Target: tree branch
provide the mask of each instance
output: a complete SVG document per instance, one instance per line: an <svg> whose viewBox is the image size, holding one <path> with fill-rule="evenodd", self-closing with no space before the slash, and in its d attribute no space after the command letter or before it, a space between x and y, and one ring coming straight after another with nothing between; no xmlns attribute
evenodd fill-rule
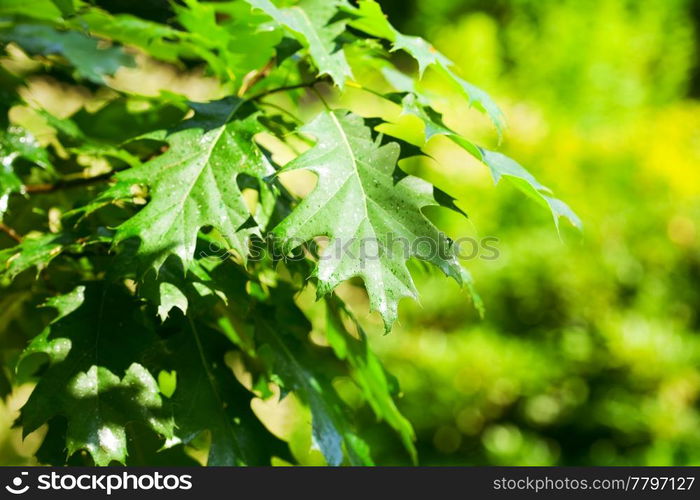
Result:
<svg viewBox="0 0 700 500"><path fill-rule="evenodd" d="M0 222L0 231L4 232L6 234L18 243L22 243L23 239L23 237L15 230L12 227L8 226L2 222Z"/></svg>

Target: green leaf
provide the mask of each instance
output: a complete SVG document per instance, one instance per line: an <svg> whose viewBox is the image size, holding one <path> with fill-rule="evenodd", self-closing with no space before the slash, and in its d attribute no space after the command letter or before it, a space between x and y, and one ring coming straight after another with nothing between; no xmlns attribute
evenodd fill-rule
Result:
<svg viewBox="0 0 700 500"><path fill-rule="evenodd" d="M228 300L217 326L224 334L265 370L258 384L263 393L270 390L266 386L269 380L273 380L280 385L282 397L292 390L309 408L312 415L312 437L315 444L321 451L329 465L339 465L347 458L350 463L356 465L368 465L372 463L366 443L355 433L348 408L339 397L330 381L333 372L340 371L336 359L331 356L328 349L313 348L308 341L308 334L312 326L294 302L295 290L283 284L264 293L259 283L250 279L241 267L228 262L222 262L211 269L212 286L224 292ZM251 291L256 287L261 293L255 299Z"/></svg>
<svg viewBox="0 0 700 500"><path fill-rule="evenodd" d="M141 365L134 363L129 367L121 380L109 370L103 367L91 366L86 373L79 373L71 380L65 389L70 395L70 407L65 409L69 419L69 423L66 440L68 457L82 448L88 451L97 465L107 465L113 461L124 463L127 455L125 425L134 420L142 420L166 438L173 434L173 422L164 414L160 414L162 403L157 383L149 372Z"/></svg>
<svg viewBox="0 0 700 500"><path fill-rule="evenodd" d="M441 115L431 107L421 97L409 92L404 95L400 102L403 113L418 117L425 125L425 141L436 135L443 135L449 138L487 166L496 184L504 177L511 182L515 187L552 213L556 228L559 230L559 218L564 217L575 227L581 230L583 226L578 216L562 201L551 196L551 190L542 184L529 172L517 162L501 153L490 151L475 144L455 132L444 123ZM398 101L390 96L396 103Z"/></svg>
<svg viewBox="0 0 700 500"><path fill-rule="evenodd" d="M127 455L127 439L125 426L131 422L141 422L166 439L173 438L173 421L164 407L155 378L137 361L143 358L146 350L156 339L154 332L145 321L138 303L123 288L102 283L94 283L78 287L68 294L51 299L47 305L58 310L58 315L44 331L32 341L22 354L19 367L30 356L40 354L48 357L49 364L22 410L20 419L25 436L58 414L68 419L66 445L68 456L82 449L88 451L97 465L107 465L113 461L124 463Z"/></svg>
<svg viewBox="0 0 700 500"><path fill-rule="evenodd" d="M159 289L160 303L158 309L158 314L162 321L165 321L170 311L174 308L178 308L184 313L186 313L188 305L188 299L178 287L168 282L161 282L159 285Z"/></svg>
<svg viewBox="0 0 700 500"><path fill-rule="evenodd" d="M399 103L402 107L402 114L412 115L418 117L424 124L424 133L426 142L436 135L440 135L453 136L457 134L447 127L443 122L441 116L430 107L420 101L420 97L412 93L406 93Z"/></svg>
<svg viewBox="0 0 700 500"><path fill-rule="evenodd" d="M20 127L14 126L10 126L7 130L2 132L0 136L0 158L3 164L12 163L19 157L31 162L49 172L53 172L53 167L46 149L42 147L30 132Z"/></svg>
<svg viewBox="0 0 700 500"><path fill-rule="evenodd" d="M19 15L29 17L36 19L49 20L56 20L60 18L62 14L61 10L54 1L48 0L36 0L29 2L22 0L3 0L0 4L0 16L13 15Z"/></svg>
<svg viewBox="0 0 700 500"><path fill-rule="evenodd" d="M76 13L76 7L83 7L83 0L52 0L52 2L61 12L63 16L70 16Z"/></svg>
<svg viewBox="0 0 700 500"><path fill-rule="evenodd" d="M315 237L326 236L331 240L316 269L319 296L328 293L343 281L355 277L362 277L368 292L371 309L380 312L388 332L396 319L399 300L404 297L416 297L417 292L405 262L412 257L430 262L461 283L460 267L454 254L453 243L422 214L423 207L440 204L435 200L433 186L418 178L406 176L397 181L395 177L400 150L399 145L393 142L382 146L372 139L370 130L359 116L340 111L322 113L301 130L317 139L317 145L284 167L284 171L307 169L318 175L318 186L272 232L283 241L282 248L287 251Z"/></svg>
<svg viewBox="0 0 700 500"><path fill-rule="evenodd" d="M59 31L49 26L36 24L15 24L10 28L0 32L0 40L7 42L15 42L23 49L31 54L49 55L60 54L74 67L79 76L99 84L104 83L104 76L112 76L122 66L131 67L135 65L133 57L125 52L119 47L100 48L97 39L72 31Z"/></svg>
<svg viewBox="0 0 700 500"><path fill-rule="evenodd" d="M468 100L469 104L475 107L486 114L492 121L500 135L506 126L504 114L494 100L482 89L466 81L457 75L451 68L454 64L450 61L445 59L440 61L437 67L464 95Z"/></svg>
<svg viewBox="0 0 700 500"><path fill-rule="evenodd" d="M142 161L120 145L128 138L133 138L132 134L153 130L151 126L157 123L157 118L148 112L135 113L127 120L121 117L121 131L107 140L104 136L107 128L113 130L120 125L120 118L118 114L120 100L108 104L95 113L90 114L82 110L70 118L59 118L44 110L40 110L38 114L46 120L46 124L55 130L58 139L67 151L77 156L82 155L100 158L111 162L116 160L118 166L126 165L134 167L140 165ZM170 111L168 106L163 107L171 112L171 116L176 117L182 114Z"/></svg>
<svg viewBox="0 0 700 500"><path fill-rule="evenodd" d="M383 13L379 4L374 0L360 0L357 8L345 8L346 11L353 15L354 19L349 22L351 26L374 36L380 37L392 42L393 51L402 50L408 53L417 61L421 78L426 68L433 67L446 77L467 99L469 103L487 114L494 124L500 134L505 126L504 116L501 110L486 92L461 78L451 69L455 64L425 40L419 37L403 35L394 28Z"/></svg>
<svg viewBox="0 0 700 500"><path fill-rule="evenodd" d="M169 398L173 395L177 387L177 372L161 370L158 375L158 383L160 392L166 397Z"/></svg>
<svg viewBox="0 0 700 500"><path fill-rule="evenodd" d="M110 145L117 147L130 140L147 133L169 127L174 123L178 123L184 116L188 110L185 101L169 93L165 93L156 98L124 97L111 100L97 111L89 112L83 108L69 119L60 120L54 117L48 122L59 127L58 120L64 123L63 132L70 132L65 130L66 122L72 122L75 126L72 133L75 139L87 142L96 149L100 146Z"/></svg>
<svg viewBox="0 0 700 500"><path fill-rule="evenodd" d="M345 29L345 20L334 20L339 5L345 5L344 0L303 0L292 6L284 8L278 8L269 0L246 0L250 5L263 11L279 24L291 31L302 44L307 47L312 59L318 70L320 75L329 75L336 84L342 88L347 78L352 78L352 73L342 49L336 48L336 39Z"/></svg>
<svg viewBox="0 0 700 500"><path fill-rule="evenodd" d="M183 318L179 321L183 328L167 342L165 367L177 374L177 386L170 399L176 426L175 437L187 444L206 430L212 434L207 466L258 465L270 465L271 456L287 458L289 454L285 444L268 432L251 410L250 401L255 396L239 384L224 359L225 353L234 347L222 334L192 320Z"/></svg>
<svg viewBox="0 0 700 500"><path fill-rule="evenodd" d="M50 264L52 260L59 256L63 251L81 252L89 245L111 242L111 237L103 235L95 234L88 237L78 238L73 234L66 232L54 234L50 233L24 238L22 242L15 246L0 250L0 277L6 277L12 280L20 273L34 267L37 267L37 275Z"/></svg>
<svg viewBox="0 0 700 500"><path fill-rule="evenodd" d="M19 244L10 248L0 250L0 275L13 279L22 272L33 267L37 267L39 271L46 267L56 256L58 256L71 241L71 239L62 234L46 234L35 238L26 238Z"/></svg>
<svg viewBox="0 0 700 500"><path fill-rule="evenodd" d="M266 14L257 10L252 13L252 7L244 2L201 3L194 0L186 0L184 6L174 6L178 22L189 31L188 39L193 46L193 50L205 58L220 76L237 80L239 84L243 82L245 77L250 71L262 69L275 55L275 48L282 39L283 33L281 28L261 27L269 19ZM209 55L202 54L203 50L214 51Z"/></svg>
<svg viewBox="0 0 700 500"><path fill-rule="evenodd" d="M342 464L346 452L351 465L373 465L366 444L355 432L348 418L346 407L322 372L318 367L318 360L309 352L308 344L295 335L295 328L301 321L294 317L302 314L294 311L293 303L286 303L281 308L288 308L281 319L275 311L265 310L259 312L254 319L256 323L256 336L262 345L258 350L259 355L269 364L277 378L281 380L286 390L292 390L309 406L312 416L312 435L314 443L321 451L329 465L336 466Z"/></svg>
<svg viewBox="0 0 700 500"><path fill-rule="evenodd" d="M252 219L237 183L237 177L242 174L261 179L275 171L253 140L254 136L263 129L254 112L239 99L229 98L224 100L203 104L193 104L195 115L174 129L152 134L148 137L168 142L169 148L165 153L141 166L117 174L118 183L112 191L123 196L126 185L143 184L149 187L150 201L145 207L119 227L115 238L116 242L135 237L140 238L139 257L157 270L170 255L177 255L187 269L193 258L199 229L205 226L212 226L219 230L230 246L244 259L247 254L247 242L250 235L259 232L255 225L246 224Z"/></svg>
<svg viewBox="0 0 700 500"><path fill-rule="evenodd" d="M16 174L14 168L16 161L21 158L53 173L53 168L46 150L40 146L34 137L27 131L19 127L11 126L6 130L0 132L0 221L6 211L9 197L13 193L21 193L23 188L22 181Z"/></svg>
<svg viewBox="0 0 700 500"><path fill-rule="evenodd" d="M477 311L481 319L483 319L485 314L485 309L483 301L480 295L476 289L473 278L470 272L466 269L462 268L462 280L466 285L470 295L473 305Z"/></svg>
<svg viewBox="0 0 700 500"><path fill-rule="evenodd" d="M86 29L91 33L127 45L138 47L156 59L175 63L181 55L191 50L179 42L182 32L166 25L143 19L127 14L112 14L96 8L92 8L75 19L71 24L77 29Z"/></svg>
<svg viewBox="0 0 700 500"><path fill-rule="evenodd" d="M352 368L352 377L364 393L365 398L378 418L385 421L396 430L415 464L417 460L417 452L413 443L415 436L413 428L408 420L400 413L392 396L389 382L385 371L380 361L370 348L365 333L357 323L360 338L356 339L346 330L341 318L341 313L349 314L335 296L326 299L327 320L326 327L326 338L339 359L346 360Z"/></svg>

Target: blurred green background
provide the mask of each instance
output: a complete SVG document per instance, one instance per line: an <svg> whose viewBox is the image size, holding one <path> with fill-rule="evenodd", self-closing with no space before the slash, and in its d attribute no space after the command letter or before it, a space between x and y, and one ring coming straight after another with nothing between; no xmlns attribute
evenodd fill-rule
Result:
<svg viewBox="0 0 700 500"><path fill-rule="evenodd" d="M402 302L399 326L389 335L381 337L378 319L365 314L374 348L401 385L400 407L416 428L422 465L643 465L700 464L700 152L700 73L697 66L700 28L700 0L382 0L383 7L400 30L427 38L457 63L464 77L488 91L502 106L509 125L500 149L526 167L579 214L586 226L583 236L564 227L560 238L548 214L506 184L495 187L487 172L446 139L435 137L428 148L438 162L424 161L413 170L459 199L470 220L441 211L431 214L451 236L497 237L498 259L488 259L490 251L467 261L487 311L481 320L467 293L441 276L414 269L422 303ZM19 391L0 407L0 463L25 463L42 438L34 435L23 445L19 433L8 428L15 410L26 395ZM393 434L375 422L369 409L360 407L358 411L378 465L407 464L408 458ZM483 117L447 98L442 107L448 125L495 148L499 140ZM345 289L346 298L361 312L365 306L363 295ZM315 463L319 457L296 452L303 463Z"/></svg>
<svg viewBox="0 0 700 500"><path fill-rule="evenodd" d="M430 145L440 164L423 163L419 172L460 199L472 222L440 213L441 225L452 235L497 236L498 260L474 259L467 262L486 306L486 317L480 321L466 295L439 276L419 275L422 305L402 303L401 327L373 344L402 385L401 408L415 425L422 464L569 465L645 465L700 464L700 256L698 238L700 215L700 116L698 58L700 3L696 0L429 0L381 2L391 18L405 31L425 36L456 62L467 79L489 91L503 107L509 123L502 150L519 161L572 206L585 223L583 237L564 230L560 240L547 214L503 184L495 188L483 167L464 163L464 156L447 142L437 139ZM461 130L485 133L479 117L446 104L446 121ZM386 441L378 463L401 461L399 447Z"/></svg>

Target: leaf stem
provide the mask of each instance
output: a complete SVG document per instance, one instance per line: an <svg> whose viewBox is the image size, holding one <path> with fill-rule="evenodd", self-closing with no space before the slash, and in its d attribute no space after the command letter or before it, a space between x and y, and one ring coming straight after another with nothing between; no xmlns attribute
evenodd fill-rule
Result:
<svg viewBox="0 0 700 500"><path fill-rule="evenodd" d="M272 94L282 92L304 88L309 88L313 89L315 84L323 80L317 79L310 82L306 82L298 84L284 86L271 89L264 91L247 98L248 101L258 100Z"/></svg>
<svg viewBox="0 0 700 500"><path fill-rule="evenodd" d="M107 181L116 173L122 169L114 169L107 172L91 177L83 177L67 179L61 179L54 183L38 184L30 184L24 186L24 192L31 194L51 193L59 190L90 185L100 182Z"/></svg>
<svg viewBox="0 0 700 500"><path fill-rule="evenodd" d="M346 84L349 87L355 88L369 93L386 100L386 95L378 91L376 91L367 87L365 87L358 83L351 81L346 82Z"/></svg>
<svg viewBox="0 0 700 500"><path fill-rule="evenodd" d="M315 87L311 87L312 91L316 94L319 99L323 104L327 111L331 112L331 109L327 102L320 92Z"/></svg>
<svg viewBox="0 0 700 500"><path fill-rule="evenodd" d="M0 221L0 231L4 232L7 235L18 243L22 243L23 239L23 238L16 230Z"/></svg>
<svg viewBox="0 0 700 500"><path fill-rule="evenodd" d="M202 366L209 382L212 388L212 390L222 407L224 407L223 402L216 385L216 378L210 369L199 334L192 319L188 316L187 318L189 323L190 329L193 335Z"/></svg>

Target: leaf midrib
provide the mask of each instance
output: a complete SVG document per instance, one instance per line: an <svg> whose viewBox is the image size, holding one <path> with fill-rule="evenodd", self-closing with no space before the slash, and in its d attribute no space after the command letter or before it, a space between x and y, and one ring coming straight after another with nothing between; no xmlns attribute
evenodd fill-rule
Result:
<svg viewBox="0 0 700 500"><path fill-rule="evenodd" d="M186 195L181 200L179 204L181 207L185 204L195 186L199 181L208 164L214 149L220 140L225 130L228 123L235 114L243 102L243 100L239 100L220 126L220 129L215 136L205 154L201 156L207 159L203 163L196 177L187 190Z"/></svg>
<svg viewBox="0 0 700 500"><path fill-rule="evenodd" d="M159 216L170 211L175 207L179 207L182 212L195 186L197 185L206 169L214 149L221 139L226 129L226 126L244 102L244 100L239 100L223 121L209 146L204 153L194 153L178 160L166 167L166 171L174 167L185 163L198 157L203 158L203 161L194 180L190 183L184 195L167 206L157 210L154 216ZM172 228L162 233L158 240L159 244L171 231ZM174 219L186 215L183 212L175 215ZM185 230L183 223L183 231Z"/></svg>

